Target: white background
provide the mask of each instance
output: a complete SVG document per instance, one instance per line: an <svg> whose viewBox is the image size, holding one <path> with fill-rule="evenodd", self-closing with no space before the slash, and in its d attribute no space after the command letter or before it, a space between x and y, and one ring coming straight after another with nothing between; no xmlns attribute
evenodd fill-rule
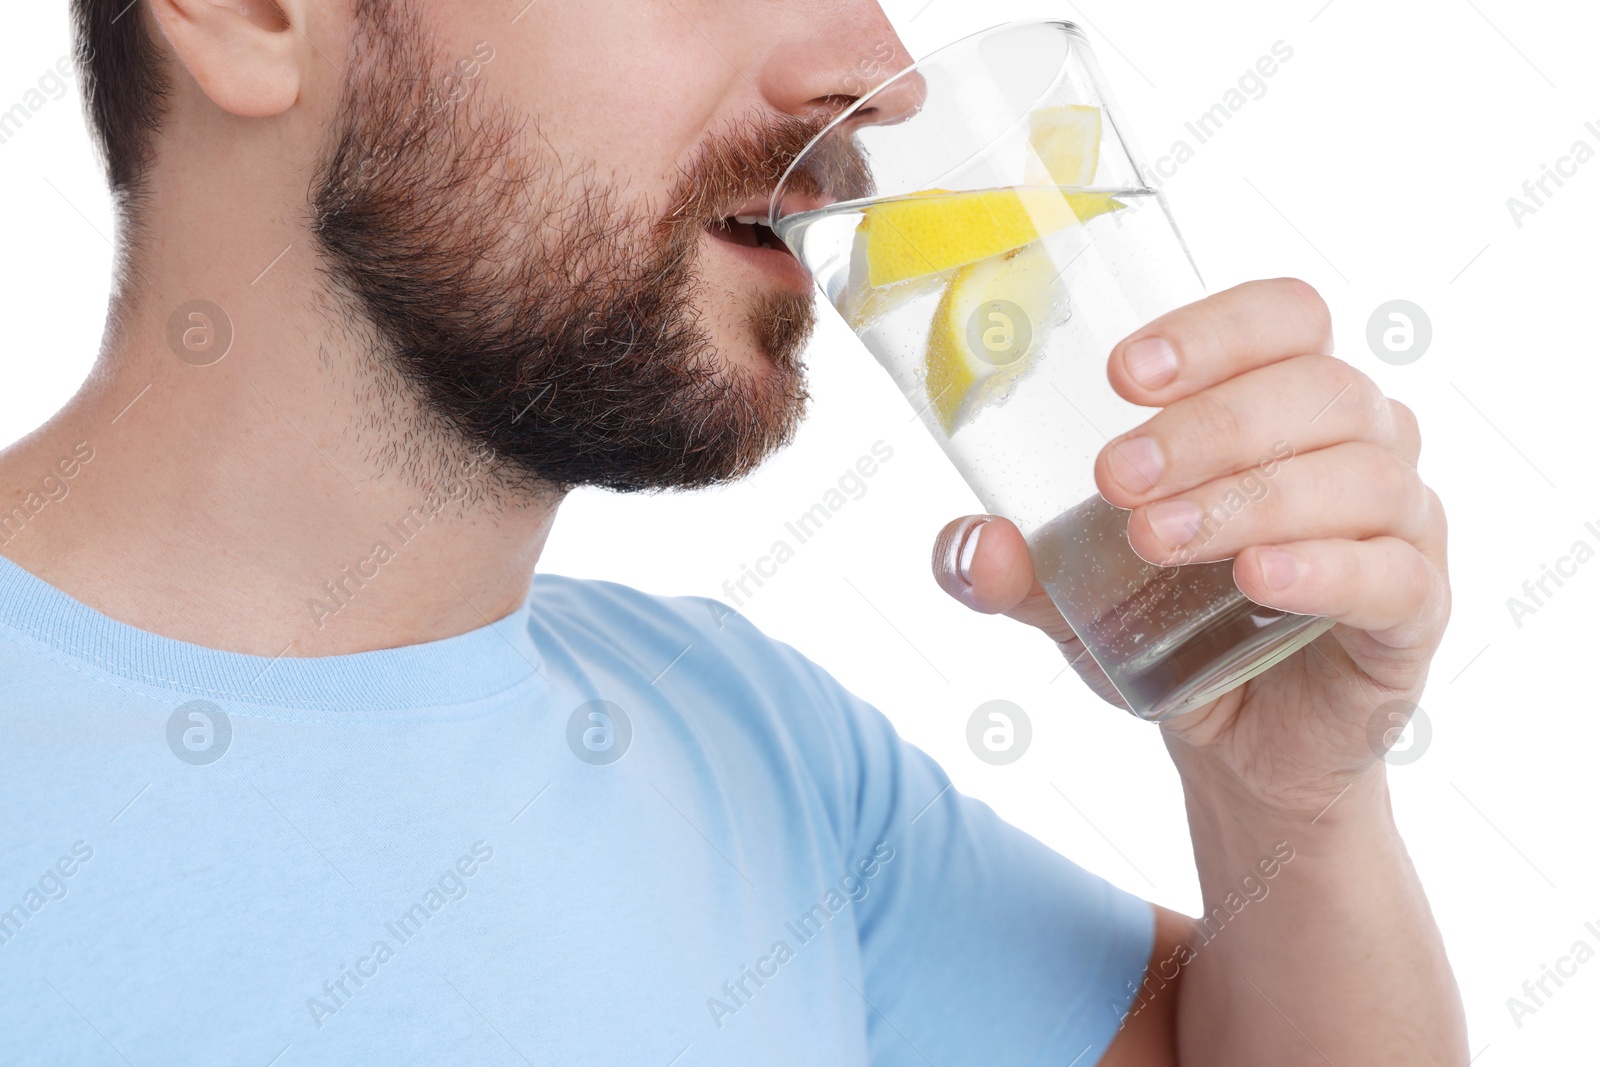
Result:
<svg viewBox="0 0 1600 1067"><path fill-rule="evenodd" d="M1149 159L1160 156L1247 71L1280 40L1295 56L1166 186L1178 220L1213 290L1253 277L1293 274L1315 283L1333 306L1344 356L1419 413L1427 440L1423 469L1450 509L1456 612L1423 704L1433 738L1419 759L1390 769L1397 814L1449 945L1468 1005L1477 1064L1571 1063L1593 1046L1600 959L1583 968L1536 1013L1515 1026L1505 1001L1582 937L1599 949L1600 869L1595 860L1596 711L1592 616L1600 595L1600 560L1584 569L1519 628L1505 601L1567 550L1600 515L1593 465L1595 367L1593 235L1600 234L1600 159L1588 164L1519 228L1505 202L1581 138L1600 151L1600 98L1591 47L1600 30L1594 5L1475 0L1261 0L1052 3L905 0L888 5L914 54L1012 16L1069 16L1085 25ZM622 581L656 592L718 596L879 439L895 454L848 506L748 601L745 613L772 634L795 644L889 714L903 734L942 761L960 787L1084 865L1141 896L1193 913L1200 904L1177 782L1154 728L1095 702L1043 637L1008 621L972 616L934 587L926 558L939 526L978 507L896 392L830 313L812 349L814 412L798 443L742 486L678 499L578 495L565 506L544 569ZM112 220L73 91L46 106L0 150L1 444L36 426L78 386L97 347L109 273ZM0 39L0 111L15 103L69 47L64 0L13 6ZM988 767L966 749L965 722L979 703L1003 697L1027 709L1036 732L1031 750L1011 767ZM1398 368L1379 362L1364 342L1368 316L1396 297L1417 302L1433 320L1434 344L1419 362Z"/></svg>

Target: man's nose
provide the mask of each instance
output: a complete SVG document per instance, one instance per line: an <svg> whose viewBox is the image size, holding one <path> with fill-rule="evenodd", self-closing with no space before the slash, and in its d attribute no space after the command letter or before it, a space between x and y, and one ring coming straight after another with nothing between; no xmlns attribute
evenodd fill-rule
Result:
<svg viewBox="0 0 1600 1067"><path fill-rule="evenodd" d="M773 50L758 79L761 92L770 106L785 113L807 117L842 112L913 64L913 59L877 3L853 5L817 4L814 8L809 0L803 0L792 8L796 13L783 42ZM913 73L894 80L860 113L863 124L890 124L903 121L919 111L926 93L920 75Z"/></svg>
<svg viewBox="0 0 1600 1067"><path fill-rule="evenodd" d="M927 100L928 84L920 71L907 70L873 93L869 101L855 116L860 125L894 125L908 120L920 112ZM908 66L911 59L906 56Z"/></svg>

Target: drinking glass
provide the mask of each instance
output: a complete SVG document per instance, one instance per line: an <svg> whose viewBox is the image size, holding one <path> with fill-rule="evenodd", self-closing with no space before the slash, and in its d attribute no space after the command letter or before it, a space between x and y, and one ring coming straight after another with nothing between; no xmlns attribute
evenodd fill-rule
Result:
<svg viewBox="0 0 1600 1067"><path fill-rule="evenodd" d="M1006 24L959 41L892 78L842 114L798 157L773 197L770 226L810 270L827 298L895 382L989 512L1012 519L1023 533L1044 587L1135 715L1159 721L1198 707L1266 670L1328 629L1332 621L1258 606L1238 591L1229 561L1157 567L1134 554L1127 537L1128 512L1108 504L1094 487L1093 460L1108 442L1145 421L1153 413L1119 398L1109 384L1106 361L1113 345L1146 323L1206 293L1162 195L1144 180L1139 155L1082 31L1063 21ZM1294 453L1285 443L1238 476L1239 489L1207 516L1193 543L1202 545L1239 513L1271 492L1271 480Z"/></svg>

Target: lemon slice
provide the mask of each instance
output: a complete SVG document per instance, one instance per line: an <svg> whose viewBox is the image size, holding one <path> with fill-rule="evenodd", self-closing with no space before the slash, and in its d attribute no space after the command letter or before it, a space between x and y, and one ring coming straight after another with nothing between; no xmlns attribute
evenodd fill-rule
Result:
<svg viewBox="0 0 1600 1067"><path fill-rule="evenodd" d="M1029 115L1030 148L1025 187L956 193L935 189L868 207L859 230L866 235L867 284L879 288L931 274L941 274L1024 246L1064 228L1122 206L1107 194L1070 191L1092 185L1098 168L1103 122L1101 109L1081 104L1037 109Z"/></svg>
<svg viewBox="0 0 1600 1067"><path fill-rule="evenodd" d="M924 369L929 407L949 437L981 411L1006 397L1014 385L1036 364L1047 331L1057 316L1058 272L1045 246L1037 243L963 267L955 275L935 313Z"/></svg>
<svg viewBox="0 0 1600 1067"><path fill-rule="evenodd" d="M1037 109L1030 116L1030 143L1035 157L1029 160L1027 175L1030 184L1050 184L1070 188L1092 186L1097 172L1103 128L1102 113L1098 107L1078 105Z"/></svg>
<svg viewBox="0 0 1600 1067"><path fill-rule="evenodd" d="M835 305L854 333L861 335L902 307L918 299L937 296L954 276L954 272L928 275L874 288L868 281L868 232L865 227L857 230L854 243L849 277Z"/></svg>
<svg viewBox="0 0 1600 1067"><path fill-rule="evenodd" d="M868 285L881 287L933 274L940 274L1028 245L1042 237L1124 206L1105 193L1068 193L1053 187L1023 187L956 193L934 191L867 207L860 228L868 234L865 247Z"/></svg>

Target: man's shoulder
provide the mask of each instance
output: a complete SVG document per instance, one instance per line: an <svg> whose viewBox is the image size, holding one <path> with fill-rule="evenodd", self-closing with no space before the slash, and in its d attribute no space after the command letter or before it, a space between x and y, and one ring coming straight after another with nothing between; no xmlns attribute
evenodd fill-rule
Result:
<svg viewBox="0 0 1600 1067"><path fill-rule="evenodd" d="M660 596L612 582L543 575L535 580L529 600L529 623L552 678L595 693L618 692L672 719L708 727L723 743L740 736L753 747L742 751L741 762L762 764L769 759L774 775L799 758L841 795L849 792L850 768L859 765L864 750L878 751L891 732L882 716L792 646L765 634L741 614L716 600L692 596Z"/></svg>
<svg viewBox="0 0 1600 1067"><path fill-rule="evenodd" d="M824 671L791 646L768 635L727 604L707 597L658 595L615 582L540 573L534 581L529 599L530 624L542 640L588 656L611 654L637 660L642 670L664 672L682 662L691 674L726 685L736 680L781 682L788 688L837 690L837 685Z"/></svg>
<svg viewBox="0 0 1600 1067"><path fill-rule="evenodd" d="M593 626L609 633L624 625L665 627L677 632L706 632L756 638L776 645L731 607L717 600L695 596L670 596L650 593L624 584L604 580L576 578L541 572L534 579L528 605L535 615L570 626Z"/></svg>

